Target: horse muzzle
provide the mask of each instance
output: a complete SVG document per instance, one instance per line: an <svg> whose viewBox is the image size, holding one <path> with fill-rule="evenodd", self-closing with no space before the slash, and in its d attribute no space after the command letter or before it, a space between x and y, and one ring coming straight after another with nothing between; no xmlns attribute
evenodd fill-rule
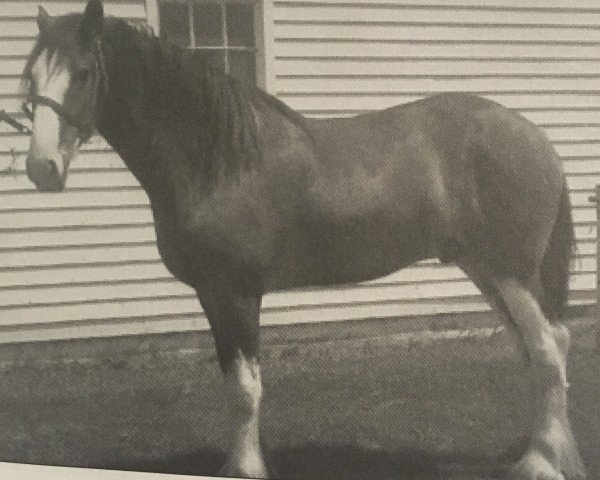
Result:
<svg viewBox="0 0 600 480"><path fill-rule="evenodd" d="M26 161L26 169L28 177L35 185L38 190L48 192L56 192L64 190L65 184L64 178L60 173L58 165L55 160L47 159L37 159L29 156Z"/></svg>

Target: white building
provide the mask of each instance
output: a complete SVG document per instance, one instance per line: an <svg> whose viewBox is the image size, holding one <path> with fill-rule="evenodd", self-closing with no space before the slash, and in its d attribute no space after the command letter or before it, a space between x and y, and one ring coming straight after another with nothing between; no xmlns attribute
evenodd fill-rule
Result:
<svg viewBox="0 0 600 480"><path fill-rule="evenodd" d="M106 13L146 22L174 40L205 50L208 56L223 63L231 73L250 79L307 116L345 116L409 101L440 91L469 91L479 93L523 114L544 129L563 159L571 190L578 243L577 271L572 277L572 303L585 304L595 300L595 212L588 199L600 177L600 1L592 0L321 0L106 0ZM48 194L36 192L24 173L24 158L29 139L0 124L0 343L40 340L184 331L208 327L193 292L174 280L160 262L154 243L154 232L146 196L119 158L100 140L91 143L73 164L66 193ZM426 262L382 280L353 286L285 292L267 296L264 301L263 325L480 310L487 308L476 289L457 268ZM19 77L36 35L37 1L0 1L0 108L15 114L20 108ZM41 2L52 15L83 9L84 2L59 1Z"/></svg>

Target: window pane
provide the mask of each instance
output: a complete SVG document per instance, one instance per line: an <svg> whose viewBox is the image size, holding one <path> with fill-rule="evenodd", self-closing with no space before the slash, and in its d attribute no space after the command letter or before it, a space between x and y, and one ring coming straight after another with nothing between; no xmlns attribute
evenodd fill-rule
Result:
<svg viewBox="0 0 600 480"><path fill-rule="evenodd" d="M194 29L196 46L214 46L223 45L222 17L221 6L217 4L207 3L209 4L194 4Z"/></svg>
<svg viewBox="0 0 600 480"><path fill-rule="evenodd" d="M159 8L160 30L161 37L168 39L170 41L182 46L190 46L189 18L188 13L188 6L182 3L168 2L159 2Z"/></svg>
<svg viewBox="0 0 600 480"><path fill-rule="evenodd" d="M228 45L233 46L254 46L254 8L252 4L226 4L227 27Z"/></svg>
<svg viewBox="0 0 600 480"><path fill-rule="evenodd" d="M225 68L225 54L224 50L216 49L218 50L208 50L196 49L195 54L205 59L209 63L214 66L218 67L219 69L224 70Z"/></svg>
<svg viewBox="0 0 600 480"><path fill-rule="evenodd" d="M241 51L230 51L228 52L229 62L229 73L233 76L247 83L253 84L256 82L255 63L255 56L253 52Z"/></svg>

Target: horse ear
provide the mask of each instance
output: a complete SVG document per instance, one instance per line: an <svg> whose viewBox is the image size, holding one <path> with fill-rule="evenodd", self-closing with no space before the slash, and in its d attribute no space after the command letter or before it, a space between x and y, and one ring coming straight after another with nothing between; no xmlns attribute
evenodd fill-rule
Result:
<svg viewBox="0 0 600 480"><path fill-rule="evenodd" d="M54 19L46 10L43 6L39 5L38 8L38 13L37 22L40 32L47 30L49 26L53 23Z"/></svg>
<svg viewBox="0 0 600 480"><path fill-rule="evenodd" d="M84 11L80 27L80 38L84 45L90 44L93 40L101 35L103 30L104 18L103 4L101 0L89 0Z"/></svg>

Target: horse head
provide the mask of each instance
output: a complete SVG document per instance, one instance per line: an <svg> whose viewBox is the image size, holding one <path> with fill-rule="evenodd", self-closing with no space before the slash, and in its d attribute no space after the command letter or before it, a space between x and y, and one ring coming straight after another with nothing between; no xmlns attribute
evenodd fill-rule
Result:
<svg viewBox="0 0 600 480"><path fill-rule="evenodd" d="M53 17L40 7L37 21L39 29L37 41L25 67L24 78L28 85L28 100L31 104L32 135L26 165L28 177L42 191L59 191L64 189L69 166L81 146L93 134L96 115L96 108L102 84L106 82L101 41L104 22L103 6L101 0L89 0L83 14L75 14Z"/></svg>

